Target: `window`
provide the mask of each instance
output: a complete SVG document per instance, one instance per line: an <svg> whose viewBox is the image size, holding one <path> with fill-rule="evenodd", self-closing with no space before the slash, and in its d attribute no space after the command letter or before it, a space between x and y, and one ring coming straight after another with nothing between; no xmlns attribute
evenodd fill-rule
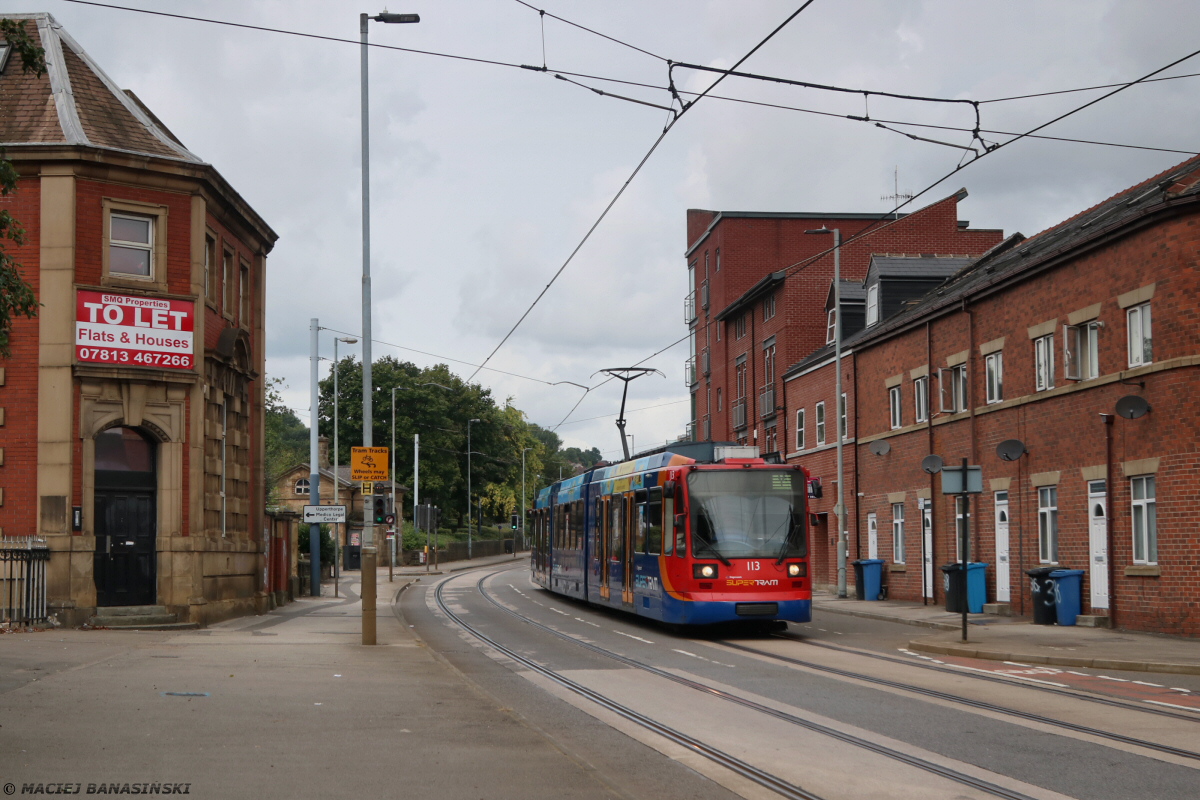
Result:
<svg viewBox="0 0 1200 800"><path fill-rule="evenodd" d="M214 238L206 235L205 240L204 265L204 294L207 301L215 304L216 282L215 277L212 272L216 264L216 242Z"/></svg>
<svg viewBox="0 0 1200 800"><path fill-rule="evenodd" d="M110 213L109 261L109 273L123 277L152 279L152 269L154 249L154 219L149 217Z"/></svg>
<svg viewBox="0 0 1200 800"><path fill-rule="evenodd" d="M714 324L716 335L716 341L719 342L722 340L722 328L723 324L719 321Z"/></svg>
<svg viewBox="0 0 1200 800"><path fill-rule="evenodd" d="M310 483L308 479L303 479L303 478L296 481L294 489L294 493L298 495L310 495Z"/></svg>
<svg viewBox="0 0 1200 800"><path fill-rule="evenodd" d="M944 370L939 370L939 376L941 407L941 412L954 413L966 410L968 406L968 390L966 365L958 365Z"/></svg>
<svg viewBox="0 0 1200 800"><path fill-rule="evenodd" d="M795 449L799 451L805 449L805 444L806 432L805 428L806 418L806 410L802 408L796 411L795 442Z"/></svg>
<svg viewBox="0 0 1200 800"><path fill-rule="evenodd" d="M839 431L840 435L843 440L848 437L847 416L847 396L845 392L841 396L839 406Z"/></svg>
<svg viewBox="0 0 1200 800"><path fill-rule="evenodd" d="M723 395L722 388L719 387L717 393L717 411L719 412L723 410Z"/></svg>
<svg viewBox="0 0 1200 800"><path fill-rule="evenodd" d="M1054 350L1053 333L1035 340L1035 390L1040 391L1054 388Z"/></svg>
<svg viewBox="0 0 1200 800"><path fill-rule="evenodd" d="M1038 515L1039 539L1039 558L1042 563L1058 563L1058 525L1057 486L1039 488L1038 493L1039 504Z"/></svg>
<svg viewBox="0 0 1200 800"><path fill-rule="evenodd" d="M735 323L735 339L742 339L746 334L746 314L739 315Z"/></svg>
<svg viewBox="0 0 1200 800"><path fill-rule="evenodd" d="M1150 303L1127 308L1129 367L1141 366L1152 362L1152 351L1151 314Z"/></svg>
<svg viewBox="0 0 1200 800"><path fill-rule="evenodd" d="M1133 547L1134 564L1157 564L1156 498L1155 477L1150 476L1136 477L1131 480Z"/></svg>
<svg viewBox="0 0 1200 800"><path fill-rule="evenodd" d="M866 325L869 326L876 324L879 320L878 284L873 284L867 288L866 313Z"/></svg>
<svg viewBox="0 0 1200 800"><path fill-rule="evenodd" d="M773 293L765 298L762 303L763 309L763 316L764 322L773 318L776 313L776 295Z"/></svg>
<svg viewBox="0 0 1200 800"><path fill-rule="evenodd" d="M928 376L923 376L914 380L915 421L919 423L928 421L929 413L929 381Z"/></svg>
<svg viewBox="0 0 1200 800"><path fill-rule="evenodd" d="M901 403L901 387L896 386L889 389L890 425L893 430L902 427Z"/></svg>
<svg viewBox="0 0 1200 800"><path fill-rule="evenodd" d="M824 401L816 404L816 442L818 446L826 444L826 432L825 405Z"/></svg>
<svg viewBox="0 0 1200 800"><path fill-rule="evenodd" d="M1001 402L1003 398L1002 387L1003 368L1002 363L1002 353L998 352L985 356L986 392L986 403L991 404Z"/></svg>
<svg viewBox="0 0 1200 800"><path fill-rule="evenodd" d="M1098 343L1099 323L1092 321L1081 325L1064 327L1064 378L1074 380L1085 380L1097 377L1099 373Z"/></svg>
<svg viewBox="0 0 1200 800"><path fill-rule="evenodd" d="M249 267L245 264L241 264L238 288L239 296L239 324L245 328L249 328L249 301L250 297L249 276Z"/></svg>
<svg viewBox="0 0 1200 800"><path fill-rule="evenodd" d="M222 312L227 316L231 316L233 312L233 280L232 265L233 257L232 253L224 250L222 258Z"/></svg>
<svg viewBox="0 0 1200 800"><path fill-rule="evenodd" d="M826 344L834 343L836 336L836 309L830 309L827 314L827 329Z"/></svg>
<svg viewBox="0 0 1200 800"><path fill-rule="evenodd" d="M764 369L765 385L769 386L773 385L775 380L774 371L776 348L776 344L772 344L764 348Z"/></svg>
<svg viewBox="0 0 1200 800"><path fill-rule="evenodd" d="M778 446L777 427L771 426L766 429L766 446L763 452L772 453L778 452Z"/></svg>
<svg viewBox="0 0 1200 800"><path fill-rule="evenodd" d="M721 255L720 250L718 247L715 252L715 271L718 272L721 270Z"/></svg>
<svg viewBox="0 0 1200 800"><path fill-rule="evenodd" d="M739 400L746 398L747 371L745 362L744 360L736 365L737 396Z"/></svg>
<svg viewBox="0 0 1200 800"><path fill-rule="evenodd" d="M893 559L894 563L901 564L905 563L904 518L904 507L903 503L896 503L892 505L892 519Z"/></svg>

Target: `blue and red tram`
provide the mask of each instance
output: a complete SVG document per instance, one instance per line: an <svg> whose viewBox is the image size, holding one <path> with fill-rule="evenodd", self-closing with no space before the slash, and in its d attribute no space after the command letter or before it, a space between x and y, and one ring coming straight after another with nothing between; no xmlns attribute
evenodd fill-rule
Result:
<svg viewBox="0 0 1200 800"><path fill-rule="evenodd" d="M668 451L593 470L541 489L530 519L532 576L535 583L551 591L669 623L699 625L743 620L808 622L811 618L811 586L808 567L807 514L807 473L798 466L770 464L759 458L729 458L706 462Z"/></svg>

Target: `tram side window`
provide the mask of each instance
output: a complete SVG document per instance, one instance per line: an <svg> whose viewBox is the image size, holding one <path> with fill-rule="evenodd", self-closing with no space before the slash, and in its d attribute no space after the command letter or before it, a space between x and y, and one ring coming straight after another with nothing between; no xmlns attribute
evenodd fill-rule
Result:
<svg viewBox="0 0 1200 800"><path fill-rule="evenodd" d="M595 542L593 556L598 559L602 558L603 552L603 531L604 527L603 498L597 496L595 500L594 519Z"/></svg>
<svg viewBox="0 0 1200 800"><path fill-rule="evenodd" d="M623 527L624 497L619 495L613 495L610 504L611 509L610 542L609 551L610 557L614 562L623 560L624 551L623 542Z"/></svg>
<svg viewBox="0 0 1200 800"><path fill-rule="evenodd" d="M650 489L648 501L643 507L643 522L645 529L646 554L656 555L660 553L663 540L662 490L658 487Z"/></svg>
<svg viewBox="0 0 1200 800"><path fill-rule="evenodd" d="M572 503L571 507L572 523L571 521L572 537L572 548L581 550L583 541L584 521L584 503L581 499Z"/></svg>
<svg viewBox="0 0 1200 800"><path fill-rule="evenodd" d="M635 506L633 520L634 525L632 546L634 553L646 553L647 525L647 491L639 490L634 494Z"/></svg>

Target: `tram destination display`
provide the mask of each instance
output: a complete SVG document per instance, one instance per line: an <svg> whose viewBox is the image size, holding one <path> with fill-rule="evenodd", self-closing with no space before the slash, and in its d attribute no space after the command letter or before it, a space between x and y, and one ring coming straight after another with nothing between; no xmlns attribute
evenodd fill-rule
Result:
<svg viewBox="0 0 1200 800"><path fill-rule="evenodd" d="M94 291L79 290L77 296L75 343L77 360L82 363L189 370L194 369L194 303L190 301L153 297L133 296Z"/></svg>

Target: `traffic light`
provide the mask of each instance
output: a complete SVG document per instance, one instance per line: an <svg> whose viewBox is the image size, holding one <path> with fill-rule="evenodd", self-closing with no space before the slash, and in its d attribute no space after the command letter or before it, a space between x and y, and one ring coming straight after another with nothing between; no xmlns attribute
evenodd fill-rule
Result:
<svg viewBox="0 0 1200 800"><path fill-rule="evenodd" d="M441 513L441 509L438 507L430 507L430 527L432 531L436 533L440 529Z"/></svg>
<svg viewBox="0 0 1200 800"><path fill-rule="evenodd" d="M511 514L511 529L514 531L518 530L519 524L519 515L515 513Z"/></svg>
<svg viewBox="0 0 1200 800"><path fill-rule="evenodd" d="M373 511L373 516L374 524L381 525L385 523L386 509L386 504L384 495L375 495L371 500Z"/></svg>

